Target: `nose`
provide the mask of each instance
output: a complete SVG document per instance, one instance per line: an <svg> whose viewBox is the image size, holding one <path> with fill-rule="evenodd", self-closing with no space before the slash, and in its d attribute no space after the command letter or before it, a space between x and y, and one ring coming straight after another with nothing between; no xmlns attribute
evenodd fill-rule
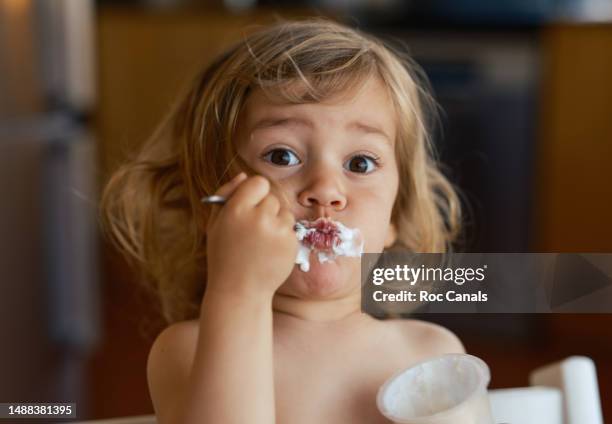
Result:
<svg viewBox="0 0 612 424"><path fill-rule="evenodd" d="M346 207L347 200L338 180L338 177L329 172L319 172L311 181L298 195L298 201L302 207L324 209L323 213L328 211L326 210L341 211Z"/></svg>

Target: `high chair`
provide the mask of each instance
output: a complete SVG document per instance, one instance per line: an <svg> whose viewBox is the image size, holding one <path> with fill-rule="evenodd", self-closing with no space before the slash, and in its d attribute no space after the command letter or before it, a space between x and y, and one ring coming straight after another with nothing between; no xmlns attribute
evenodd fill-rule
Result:
<svg viewBox="0 0 612 424"><path fill-rule="evenodd" d="M496 423L537 424L603 424L602 414L595 365L590 358L579 356L573 356L561 361L537 369L531 372L529 379L531 387L489 390L489 398Z"/></svg>

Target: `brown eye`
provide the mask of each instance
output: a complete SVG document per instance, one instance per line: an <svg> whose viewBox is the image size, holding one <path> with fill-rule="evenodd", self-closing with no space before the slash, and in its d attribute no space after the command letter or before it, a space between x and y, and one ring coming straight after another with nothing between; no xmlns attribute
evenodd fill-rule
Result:
<svg viewBox="0 0 612 424"><path fill-rule="evenodd" d="M376 159L363 155L359 155L351 158L346 165L346 169L352 172L366 174L371 172L375 169L377 164Z"/></svg>
<svg viewBox="0 0 612 424"><path fill-rule="evenodd" d="M279 166L291 166L299 164L300 162L296 155L291 150L278 148L272 150L263 156L264 159L273 164Z"/></svg>

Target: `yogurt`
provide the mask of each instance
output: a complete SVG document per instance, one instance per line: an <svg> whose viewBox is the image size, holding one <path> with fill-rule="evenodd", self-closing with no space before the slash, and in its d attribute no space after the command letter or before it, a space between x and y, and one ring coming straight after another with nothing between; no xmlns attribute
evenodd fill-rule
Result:
<svg viewBox="0 0 612 424"><path fill-rule="evenodd" d="M314 221L301 220L296 223L295 228L296 235L300 243L295 263L298 264L303 272L308 272L310 268L310 252L315 252L320 263L332 261L339 256L360 257L363 252L364 245L364 241L360 231L356 228L352 229L345 226L339 222L326 218L321 217Z"/></svg>

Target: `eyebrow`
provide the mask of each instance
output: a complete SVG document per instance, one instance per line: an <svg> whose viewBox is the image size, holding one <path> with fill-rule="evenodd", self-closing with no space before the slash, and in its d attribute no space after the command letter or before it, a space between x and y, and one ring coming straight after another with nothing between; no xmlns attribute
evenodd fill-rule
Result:
<svg viewBox="0 0 612 424"><path fill-rule="evenodd" d="M376 126L373 126L362 122L356 121L352 121L346 128L354 129L366 134L376 134L382 136L387 142L391 143L391 139L384 130Z"/></svg>
<svg viewBox="0 0 612 424"><path fill-rule="evenodd" d="M312 129L313 125L310 120L294 117L290 117L288 118L265 118L260 120L253 125L251 132L257 130L266 128L279 127L294 125L299 125L306 126Z"/></svg>
<svg viewBox="0 0 612 424"><path fill-rule="evenodd" d="M314 127L312 121L303 118L295 117L288 117L286 118L265 118L260 120L252 126L251 132L261 129L278 127L282 127L294 125L303 126L310 128ZM382 136L391 144L391 139L385 131L378 127L358 121L353 121L347 125L347 129L352 129L367 134L376 134Z"/></svg>

